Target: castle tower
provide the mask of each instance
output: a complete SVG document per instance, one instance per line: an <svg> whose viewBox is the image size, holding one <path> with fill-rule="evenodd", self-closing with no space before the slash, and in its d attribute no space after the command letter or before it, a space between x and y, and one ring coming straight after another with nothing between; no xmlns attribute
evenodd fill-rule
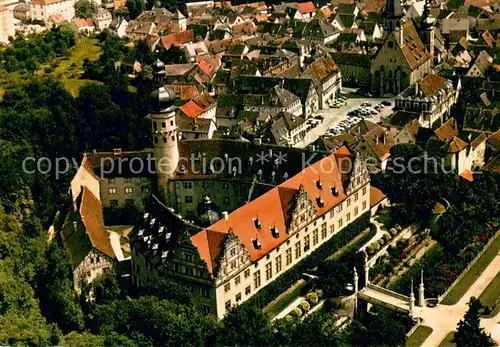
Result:
<svg viewBox="0 0 500 347"><path fill-rule="evenodd" d="M409 300L409 312L411 318L412 316L413 318L414 314L415 298L413 290L413 278L411 281L411 290Z"/></svg>
<svg viewBox="0 0 500 347"><path fill-rule="evenodd" d="M185 16L177 9L175 12L173 17L172 18L172 22L178 25L179 31L183 31L187 30L187 20Z"/></svg>
<svg viewBox="0 0 500 347"><path fill-rule="evenodd" d="M176 108L173 104L176 97L174 93L164 84L165 64L158 59L153 65L153 77L156 87L150 95L150 102L151 112L149 116L152 123L153 146L156 170L159 186L161 188L166 189L168 180L175 174L179 160L178 137L175 115Z"/></svg>
<svg viewBox="0 0 500 347"><path fill-rule="evenodd" d="M418 306L420 307L424 307L425 298L424 295L424 291L425 291L424 287L423 274L423 269L421 272L421 281L419 286L418 295L419 295L418 300Z"/></svg>
<svg viewBox="0 0 500 347"><path fill-rule="evenodd" d="M433 58L434 54L435 36L434 31L436 19L430 17L431 0L426 0L424 7L424 11L421 18L421 24L419 29L419 33L422 41Z"/></svg>
<svg viewBox="0 0 500 347"><path fill-rule="evenodd" d="M384 24L384 37L386 37L389 33L394 31L396 28L400 27L400 23L403 16L402 6L401 4L401 0L386 0L386 6L383 12Z"/></svg>

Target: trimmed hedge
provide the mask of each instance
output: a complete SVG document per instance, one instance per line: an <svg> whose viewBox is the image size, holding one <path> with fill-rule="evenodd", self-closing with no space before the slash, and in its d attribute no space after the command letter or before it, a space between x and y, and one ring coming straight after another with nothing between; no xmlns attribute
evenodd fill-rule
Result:
<svg viewBox="0 0 500 347"><path fill-rule="evenodd" d="M329 256L350 242L355 237L369 226L370 222L370 210L362 215L357 219L333 236L316 250L262 289L242 305L250 305L262 309L301 278L302 274L307 271L316 267L320 264Z"/></svg>
<svg viewBox="0 0 500 347"><path fill-rule="evenodd" d="M312 292L308 294L307 295L306 297L309 302L313 305L317 304L317 303L319 300L318 295L316 293Z"/></svg>
<svg viewBox="0 0 500 347"><path fill-rule="evenodd" d="M300 304L300 308L301 308L303 312L308 312L310 310L310 306L309 302L308 302L304 300Z"/></svg>

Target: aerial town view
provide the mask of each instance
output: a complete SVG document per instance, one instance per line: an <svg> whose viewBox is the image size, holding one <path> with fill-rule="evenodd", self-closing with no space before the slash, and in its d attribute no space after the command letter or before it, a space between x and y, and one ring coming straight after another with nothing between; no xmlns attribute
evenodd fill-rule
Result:
<svg viewBox="0 0 500 347"><path fill-rule="evenodd" d="M0 346L145 346L327 346L480 347L500 346L500 0L321 0L298 2L291 0L231 0L0 0Z"/></svg>

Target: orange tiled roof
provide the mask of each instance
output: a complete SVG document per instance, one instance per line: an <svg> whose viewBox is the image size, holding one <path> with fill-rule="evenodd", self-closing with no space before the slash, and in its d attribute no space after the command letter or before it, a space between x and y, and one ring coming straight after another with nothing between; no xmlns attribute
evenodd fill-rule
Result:
<svg viewBox="0 0 500 347"><path fill-rule="evenodd" d="M459 176L465 179L470 182L474 181L473 180L473 175L471 171L469 170L465 170L464 172L460 173L460 175Z"/></svg>
<svg viewBox="0 0 500 347"><path fill-rule="evenodd" d="M170 48L172 45L181 46L185 44L194 40L194 34L192 30L184 30L186 31L181 31L174 34L167 35L160 38L163 45L166 49Z"/></svg>
<svg viewBox="0 0 500 347"><path fill-rule="evenodd" d="M333 59L329 57L322 56L317 59L311 64L310 64L308 68L311 72L319 81L323 81L323 80L331 75L331 73L339 71L339 68Z"/></svg>
<svg viewBox="0 0 500 347"><path fill-rule="evenodd" d="M52 23L56 24L56 25L61 23L65 21L65 20L62 14L60 13L59 13L49 16L50 21L52 21Z"/></svg>
<svg viewBox="0 0 500 347"><path fill-rule="evenodd" d="M125 7L126 1L127 0L114 0L113 3L115 11L117 9L119 9Z"/></svg>
<svg viewBox="0 0 500 347"><path fill-rule="evenodd" d="M450 118L449 120L445 122L442 126L435 130L435 133L438 138L442 141L447 142L451 141L454 137L458 136L458 129L455 124L455 120L454 118Z"/></svg>
<svg viewBox="0 0 500 347"><path fill-rule="evenodd" d="M495 40L492 34L487 30L481 35L488 47L493 47L493 44Z"/></svg>
<svg viewBox="0 0 500 347"><path fill-rule="evenodd" d="M406 60L412 70L416 69L418 67L431 58L430 53L426 49L422 42L412 21L409 21L403 25L404 41L401 49Z"/></svg>
<svg viewBox="0 0 500 347"><path fill-rule="evenodd" d="M176 94L176 95L179 99L184 100L190 100L195 98L199 96L199 92L198 88L194 85L188 84L171 84L167 86Z"/></svg>
<svg viewBox="0 0 500 347"><path fill-rule="evenodd" d="M375 187L371 186L370 189L370 206L372 207L374 206L384 199L386 196L381 190Z"/></svg>
<svg viewBox="0 0 500 347"><path fill-rule="evenodd" d="M316 9L314 4L312 3L314 2L305 2L303 3L298 3L297 5L298 9L301 14L312 13L316 12Z"/></svg>
<svg viewBox="0 0 500 347"><path fill-rule="evenodd" d="M454 137L449 144L448 151L448 153L457 153L461 151L467 147L467 143L459 138L460 137Z"/></svg>
<svg viewBox="0 0 500 347"><path fill-rule="evenodd" d="M430 74L420 81L418 82L421 89L425 95L426 96L431 96L438 92L439 89L443 88L443 87L446 83L448 80L445 78L437 74Z"/></svg>
<svg viewBox="0 0 500 347"><path fill-rule="evenodd" d="M97 249L112 258L116 258L111 245L107 231L105 230L102 209L101 203L98 198L94 196L90 190L84 185L83 190L82 200L80 208L80 214L87 233L91 241L93 247Z"/></svg>
<svg viewBox="0 0 500 347"><path fill-rule="evenodd" d="M345 155L352 156L344 146L338 151L313 164L288 180L247 204L232 212L227 219L222 219L191 238L192 243L199 251L201 257L207 264L209 271L213 272L218 254L221 250L222 241L228 233L233 233L247 250L252 261L260 259L273 249L286 241L289 237L286 232L289 221L294 196L300 191L304 192L308 197L316 213L320 216L326 213L346 198L337 164L337 159ZM277 236L272 235L270 228L275 228L279 231ZM255 227L254 219L258 219L260 226L260 230ZM332 194L331 187L335 187L338 192L337 196ZM258 240L261 248L254 247L254 240ZM318 188L316 184L317 179L322 183L322 189ZM318 204L318 198L322 199L322 204Z"/></svg>
<svg viewBox="0 0 500 347"><path fill-rule="evenodd" d="M72 18L72 23L78 28L80 28L93 25L93 22L91 18L83 19L85 18L74 18L73 20Z"/></svg>
<svg viewBox="0 0 500 347"><path fill-rule="evenodd" d="M203 111L203 110L198 104L191 100L185 104L180 107L179 110L183 112L184 114L190 118L195 118L200 115Z"/></svg>

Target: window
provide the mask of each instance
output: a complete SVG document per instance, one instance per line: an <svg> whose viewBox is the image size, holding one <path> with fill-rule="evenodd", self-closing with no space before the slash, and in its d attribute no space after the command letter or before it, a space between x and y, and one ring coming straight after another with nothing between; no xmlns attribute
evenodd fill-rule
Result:
<svg viewBox="0 0 500 347"><path fill-rule="evenodd" d="M240 277L239 274L236 278L235 276L235 284L236 286L240 284L241 280L240 281Z"/></svg>
<svg viewBox="0 0 500 347"><path fill-rule="evenodd" d="M110 206L113 207L117 207L118 205L118 200L110 200Z"/></svg>
<svg viewBox="0 0 500 347"><path fill-rule="evenodd" d="M201 291L202 296L208 298L210 297L210 293L209 289L205 288L202 288Z"/></svg>
<svg viewBox="0 0 500 347"><path fill-rule="evenodd" d="M337 213L340 213L342 210L342 204L339 204L337 207Z"/></svg>
<svg viewBox="0 0 500 347"><path fill-rule="evenodd" d="M304 252L307 252L310 248L310 239L309 235L306 235L304 238Z"/></svg>
<svg viewBox="0 0 500 347"><path fill-rule="evenodd" d="M183 188L188 189L192 189L192 182L183 182Z"/></svg>
<svg viewBox="0 0 500 347"><path fill-rule="evenodd" d="M303 222L305 221L305 214L301 215L300 219L302 223Z"/></svg>
<svg viewBox="0 0 500 347"><path fill-rule="evenodd" d="M292 249L290 248L289 247L286 251L286 265L290 265L292 261Z"/></svg>
<svg viewBox="0 0 500 347"><path fill-rule="evenodd" d="M357 216L358 215L358 211L359 211L358 207L355 207L354 212L354 216Z"/></svg>
<svg viewBox="0 0 500 347"><path fill-rule="evenodd" d="M248 295L251 293L251 286L247 286L245 289L245 294Z"/></svg>
<svg viewBox="0 0 500 347"><path fill-rule="evenodd" d="M349 207L350 205L350 198L346 200L346 207Z"/></svg>
<svg viewBox="0 0 500 347"><path fill-rule="evenodd" d="M244 277L247 278L250 276L250 269L246 269L244 272Z"/></svg>
<svg viewBox="0 0 500 347"><path fill-rule="evenodd" d="M174 126L174 122L172 119L170 122L170 126Z"/></svg>
<svg viewBox="0 0 500 347"><path fill-rule="evenodd" d="M124 190L126 194L132 194L133 192L133 187L125 187L125 188Z"/></svg>
<svg viewBox="0 0 500 347"><path fill-rule="evenodd" d="M300 258L301 254L301 246L300 241L295 244L295 257L296 259Z"/></svg>
<svg viewBox="0 0 500 347"><path fill-rule="evenodd" d="M272 265L270 261L267 265L266 263L265 269L266 273L266 280L270 280L272 277Z"/></svg>
<svg viewBox="0 0 500 347"><path fill-rule="evenodd" d="M165 128L166 126L166 122L164 121L163 120L161 124L162 128Z"/></svg>
<svg viewBox="0 0 500 347"><path fill-rule="evenodd" d="M367 208L366 207L367 204L365 200L362 205L363 210Z"/></svg>
<svg viewBox="0 0 500 347"><path fill-rule="evenodd" d="M261 270L257 270L254 274L253 277L254 275L254 286L255 288L259 288L261 284L260 271Z"/></svg>
<svg viewBox="0 0 500 347"><path fill-rule="evenodd" d="M241 300L241 293L237 293L235 298L236 302L242 301Z"/></svg>
<svg viewBox="0 0 500 347"><path fill-rule="evenodd" d="M230 251L230 256L234 256L236 253L236 248L232 248Z"/></svg>
<svg viewBox="0 0 500 347"><path fill-rule="evenodd" d="M117 189L115 188L109 188L108 190L109 194L115 194L117 193Z"/></svg>
<svg viewBox="0 0 500 347"><path fill-rule="evenodd" d="M232 270L236 268L236 261L233 261L230 263L231 269Z"/></svg>
<svg viewBox="0 0 500 347"><path fill-rule="evenodd" d="M367 189L365 186L362 191L362 194L365 195L366 195L367 191Z"/></svg>
<svg viewBox="0 0 500 347"><path fill-rule="evenodd" d="M334 225L333 223L330 227L330 233L333 234L334 232Z"/></svg>
<svg viewBox="0 0 500 347"><path fill-rule="evenodd" d="M226 301L225 306L226 310L229 310L231 307L231 300L227 300L229 301Z"/></svg>
<svg viewBox="0 0 500 347"><path fill-rule="evenodd" d="M191 196L185 196L185 202L188 203L192 203L193 201L193 197Z"/></svg>
<svg viewBox="0 0 500 347"><path fill-rule="evenodd" d="M282 269L282 259L280 254L279 256L277 256L275 260L276 264L276 273L279 273Z"/></svg>
<svg viewBox="0 0 500 347"><path fill-rule="evenodd" d="M192 254L188 253L184 253L184 260L190 262L192 262Z"/></svg>
<svg viewBox="0 0 500 347"><path fill-rule="evenodd" d="M187 274L193 276L194 274L194 269L192 267L188 266L187 265L185 269L186 273Z"/></svg>
<svg viewBox="0 0 500 347"><path fill-rule="evenodd" d="M332 218L334 217L334 209L332 209L331 211L330 209L329 217Z"/></svg>
<svg viewBox="0 0 500 347"><path fill-rule="evenodd" d="M342 218L340 219L339 219L338 223L338 227L341 228L343 224L343 222Z"/></svg>
<svg viewBox="0 0 500 347"><path fill-rule="evenodd" d="M86 274L87 277L91 277L91 271L87 271Z"/></svg>
<svg viewBox="0 0 500 347"><path fill-rule="evenodd" d="M357 201L358 199L358 197L359 195L357 191L354 196L354 201Z"/></svg>
<svg viewBox="0 0 500 347"><path fill-rule="evenodd" d="M347 213L346 217L346 221L349 222L350 220L351 214L349 213Z"/></svg>
<svg viewBox="0 0 500 347"><path fill-rule="evenodd" d="M318 242L319 239L318 234L318 229L314 229L316 230L313 230L313 246L315 246Z"/></svg>
<svg viewBox="0 0 500 347"><path fill-rule="evenodd" d="M226 283L224 287L224 290L226 293L230 291L230 283Z"/></svg>

